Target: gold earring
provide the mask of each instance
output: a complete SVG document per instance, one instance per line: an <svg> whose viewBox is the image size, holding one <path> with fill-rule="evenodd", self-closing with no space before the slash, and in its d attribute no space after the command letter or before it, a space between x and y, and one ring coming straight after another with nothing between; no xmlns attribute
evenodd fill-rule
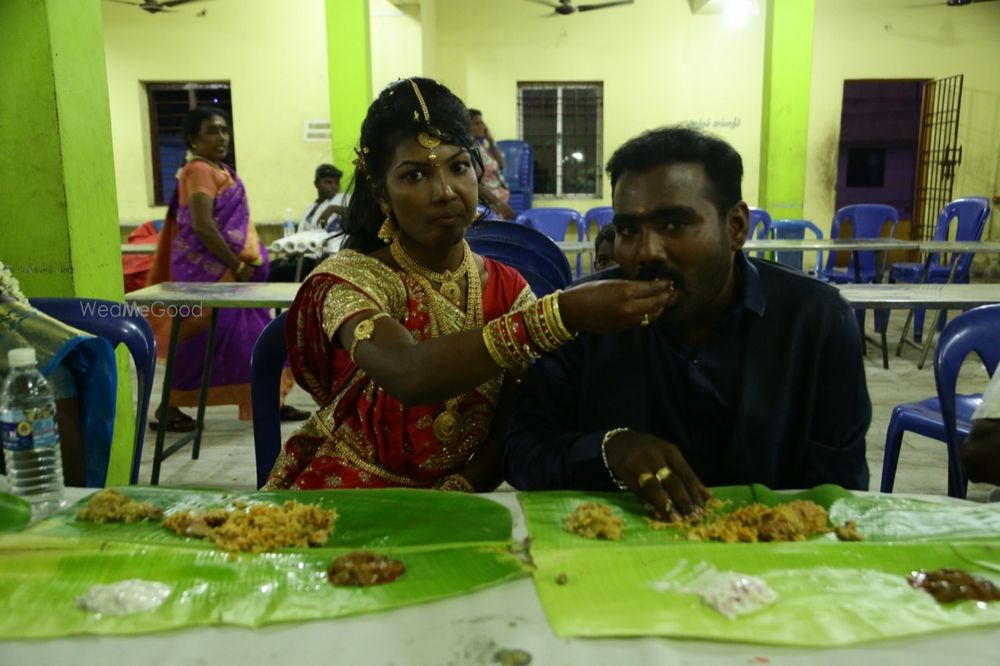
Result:
<svg viewBox="0 0 1000 666"><path fill-rule="evenodd" d="M388 203L384 201L380 203L381 210L385 217L377 235L385 244L390 244L395 240L398 235L398 230L397 230L391 214L392 210Z"/></svg>

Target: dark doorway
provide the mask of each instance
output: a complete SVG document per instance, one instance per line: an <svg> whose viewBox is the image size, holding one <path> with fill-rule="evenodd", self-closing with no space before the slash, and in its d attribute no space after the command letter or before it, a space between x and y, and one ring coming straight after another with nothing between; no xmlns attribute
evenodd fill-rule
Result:
<svg viewBox="0 0 1000 666"><path fill-rule="evenodd" d="M921 120L921 97L925 80L847 80L844 84L836 192L836 208L861 203L876 203L892 205L899 211L900 221L896 237L908 239L912 222Z"/></svg>

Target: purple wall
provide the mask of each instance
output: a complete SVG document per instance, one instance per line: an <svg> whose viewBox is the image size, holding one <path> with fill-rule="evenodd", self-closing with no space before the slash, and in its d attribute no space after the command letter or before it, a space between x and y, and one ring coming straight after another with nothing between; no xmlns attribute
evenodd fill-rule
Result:
<svg viewBox="0 0 1000 666"><path fill-rule="evenodd" d="M920 123L920 106L923 81L915 80L845 81L841 124L836 192L836 208L858 203L879 203L892 205L899 211L901 220L911 220ZM848 186L849 174L853 185Z"/></svg>

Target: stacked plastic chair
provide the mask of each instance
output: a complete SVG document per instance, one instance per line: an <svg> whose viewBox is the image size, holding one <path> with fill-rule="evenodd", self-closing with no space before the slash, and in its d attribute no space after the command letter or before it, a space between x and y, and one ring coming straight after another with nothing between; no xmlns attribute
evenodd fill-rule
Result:
<svg viewBox="0 0 1000 666"><path fill-rule="evenodd" d="M532 207L534 180L534 169L533 148L528 142L517 140L502 140L496 142L504 157L504 165L503 174L510 192L509 204L516 214Z"/></svg>
<svg viewBox="0 0 1000 666"><path fill-rule="evenodd" d="M771 217L766 210L757 208L750 208L749 227L747 235L747 239L765 239L770 238L772 223ZM758 251L755 255L759 258L764 258L764 251Z"/></svg>

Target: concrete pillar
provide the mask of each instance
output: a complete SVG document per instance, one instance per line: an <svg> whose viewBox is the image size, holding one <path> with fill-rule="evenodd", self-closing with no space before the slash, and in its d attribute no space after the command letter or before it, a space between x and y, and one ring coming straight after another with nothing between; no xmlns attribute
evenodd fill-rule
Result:
<svg viewBox="0 0 1000 666"><path fill-rule="evenodd" d="M802 217L804 196L815 0L769 0L767 5L765 45L759 205L767 210L773 219Z"/></svg>
<svg viewBox="0 0 1000 666"><path fill-rule="evenodd" d="M99 0L5 0L0 3L0 135L0 259L10 267L27 296L85 296L121 301L124 294L101 9ZM118 351L118 405L111 461L108 484L128 483L134 428L131 385L127 350Z"/></svg>

